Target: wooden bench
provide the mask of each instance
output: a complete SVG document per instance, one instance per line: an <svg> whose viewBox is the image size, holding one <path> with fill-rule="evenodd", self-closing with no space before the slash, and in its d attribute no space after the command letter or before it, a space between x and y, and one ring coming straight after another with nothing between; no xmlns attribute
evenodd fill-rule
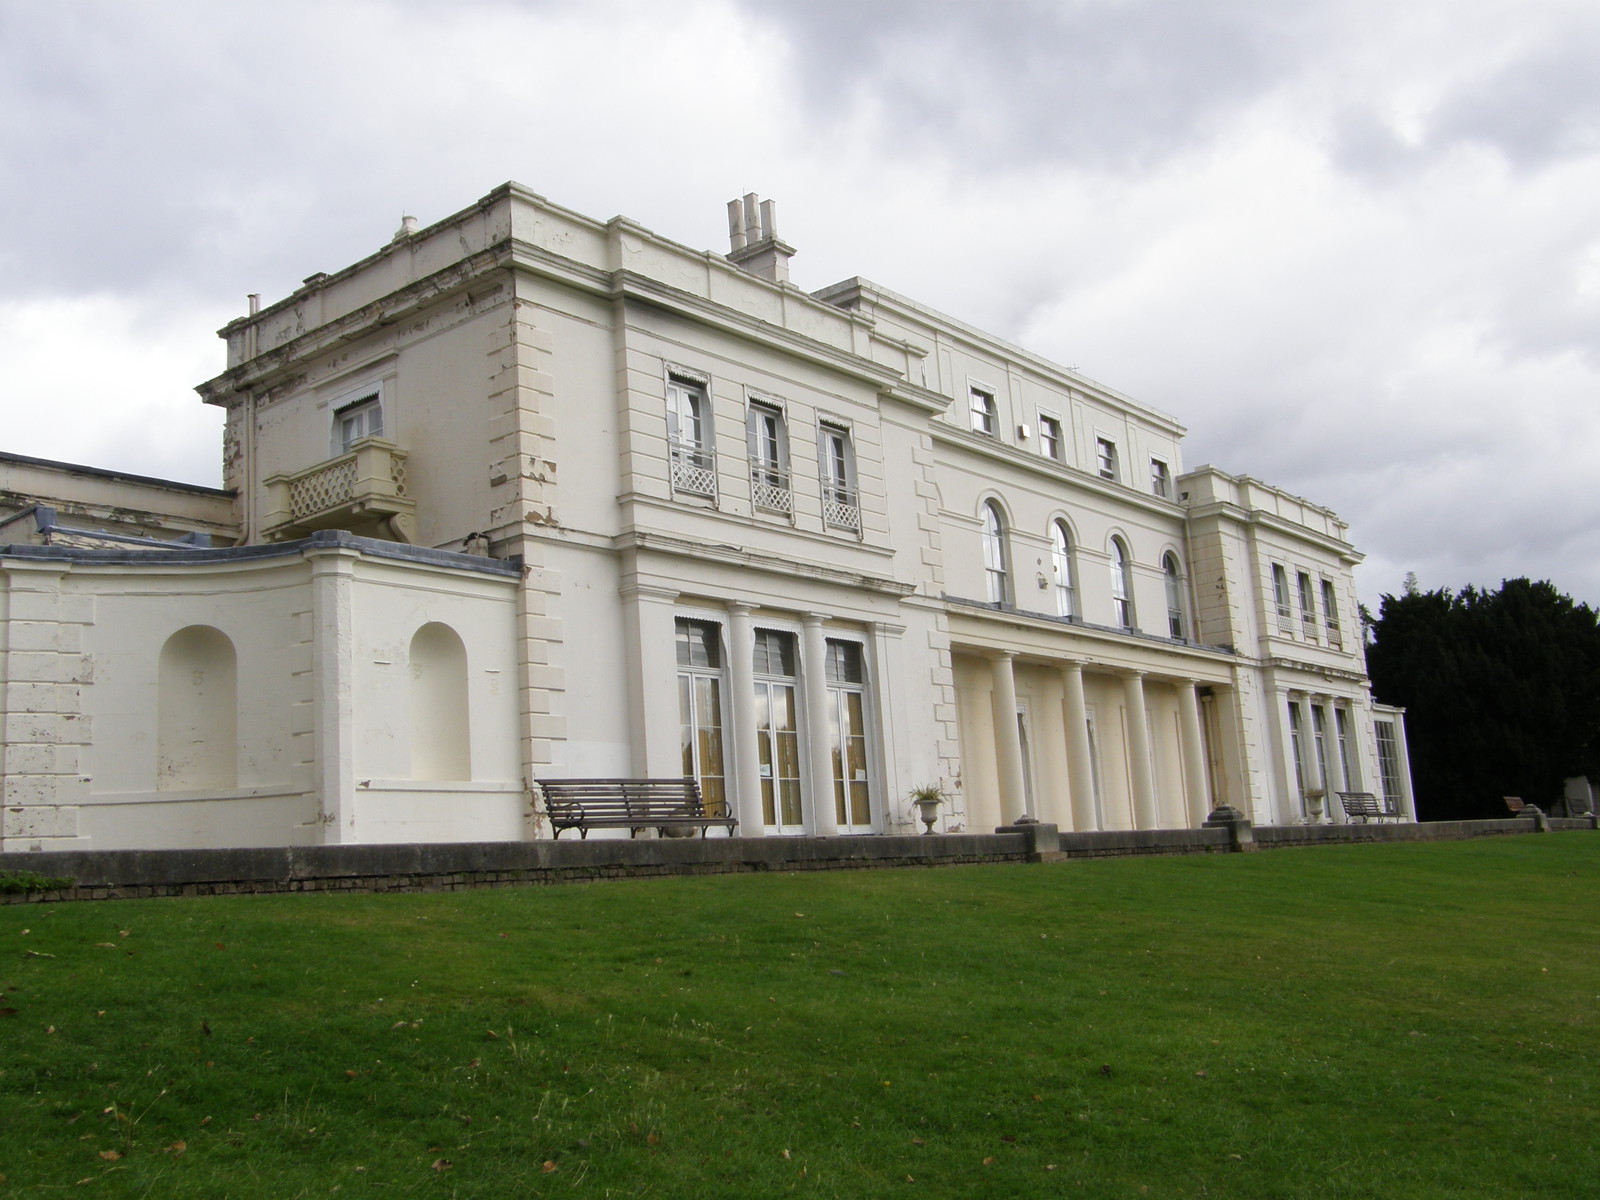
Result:
<svg viewBox="0 0 1600 1200"><path fill-rule="evenodd" d="M1502 798L1512 816L1521 816L1523 810L1526 806L1524 801L1520 797L1506 796Z"/></svg>
<svg viewBox="0 0 1600 1200"><path fill-rule="evenodd" d="M1372 792L1339 792L1337 794L1348 820L1359 820L1363 823L1373 819L1398 818L1398 814L1390 812L1386 807Z"/></svg>
<svg viewBox="0 0 1600 1200"><path fill-rule="evenodd" d="M576 828L584 840L591 828L627 828L633 838L643 829L654 828L664 837L669 829L698 828L703 838L711 826L723 826L731 837L738 818L706 815L697 781L692 778L645 779L587 778L540 781L539 786L544 798L545 809L557 839L563 830Z"/></svg>

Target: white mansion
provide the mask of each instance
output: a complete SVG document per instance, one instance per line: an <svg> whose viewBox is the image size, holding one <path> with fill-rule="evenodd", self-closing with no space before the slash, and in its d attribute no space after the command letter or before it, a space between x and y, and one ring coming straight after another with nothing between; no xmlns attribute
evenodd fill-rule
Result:
<svg viewBox="0 0 1600 1200"><path fill-rule="evenodd" d="M384 249L226 326L227 369L198 390L227 413L225 491L0 455L0 708L5 850L515 840L549 836L533 783L558 777L696 775L710 806L728 806L741 836L913 832L912 788L942 785L941 829L984 829L1030 816L1071 830L1183 827L1228 802L1262 825L1341 820L1334 792L1371 791L1412 814L1402 719L1369 696L1346 526L1331 512L1253 479L1184 465L1178 422L1075 373L859 278L809 294L791 285L770 202L730 204L731 253L694 252L621 217L592 221L510 183L428 229L408 222Z"/></svg>

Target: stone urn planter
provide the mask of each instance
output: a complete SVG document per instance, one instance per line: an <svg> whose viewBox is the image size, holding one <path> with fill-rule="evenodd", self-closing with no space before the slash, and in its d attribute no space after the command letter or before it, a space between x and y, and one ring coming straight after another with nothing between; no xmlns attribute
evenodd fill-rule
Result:
<svg viewBox="0 0 1600 1200"><path fill-rule="evenodd" d="M940 785L925 785L915 788L910 794L910 799L917 806L919 818L925 826L924 834L932 834L940 804L947 798Z"/></svg>

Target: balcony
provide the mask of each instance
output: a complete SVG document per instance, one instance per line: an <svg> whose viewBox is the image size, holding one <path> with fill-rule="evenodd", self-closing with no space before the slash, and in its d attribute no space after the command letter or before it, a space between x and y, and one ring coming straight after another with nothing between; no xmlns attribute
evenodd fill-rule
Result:
<svg viewBox="0 0 1600 1200"><path fill-rule="evenodd" d="M792 517L793 507L793 497L787 472L780 470L769 462L759 459L751 459L752 500L755 507L759 510Z"/></svg>
<svg viewBox="0 0 1600 1200"><path fill-rule="evenodd" d="M714 456L698 444L675 441L671 447L671 481L674 492L716 499L716 478Z"/></svg>
<svg viewBox="0 0 1600 1200"><path fill-rule="evenodd" d="M264 481L268 490L267 511L263 514L262 537L269 541L291 540L324 529L341 529L360 535L408 543L415 539L415 501L407 496L406 452L379 437L368 437L355 442L350 452L297 473L271 476Z"/></svg>
<svg viewBox="0 0 1600 1200"><path fill-rule="evenodd" d="M860 512L855 491L833 483L825 483L823 489L823 516L825 525L831 528L846 530L859 535L861 531Z"/></svg>

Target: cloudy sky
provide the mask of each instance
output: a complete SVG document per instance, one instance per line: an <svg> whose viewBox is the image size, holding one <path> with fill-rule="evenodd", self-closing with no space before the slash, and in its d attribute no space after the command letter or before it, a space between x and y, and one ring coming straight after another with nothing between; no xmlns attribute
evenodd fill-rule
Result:
<svg viewBox="0 0 1600 1200"><path fill-rule="evenodd" d="M1256 476L1339 510L1368 557L1359 578L1369 604L1414 570L1425 588L1547 577L1578 599L1600 603L1600 12L1593 0L616 0L234 0L0 0L0 449L206 483L219 482L219 419L190 390L224 365L216 329L244 311L246 292L277 301L313 272L336 270L384 245L407 212L430 224L510 179L592 217L623 213L691 247L726 249L725 201L752 189L776 200L797 283L811 290L859 274L1038 351L1179 417L1190 429L1185 461Z"/></svg>

